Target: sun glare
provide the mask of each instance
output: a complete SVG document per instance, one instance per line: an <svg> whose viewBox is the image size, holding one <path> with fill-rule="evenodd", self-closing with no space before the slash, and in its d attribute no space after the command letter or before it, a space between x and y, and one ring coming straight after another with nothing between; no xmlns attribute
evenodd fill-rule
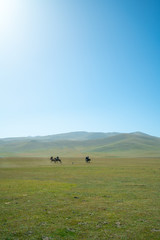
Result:
<svg viewBox="0 0 160 240"><path fill-rule="evenodd" d="M16 17L17 13L18 0L0 0L0 30L1 32L5 31L9 28L10 28L12 24Z"/></svg>

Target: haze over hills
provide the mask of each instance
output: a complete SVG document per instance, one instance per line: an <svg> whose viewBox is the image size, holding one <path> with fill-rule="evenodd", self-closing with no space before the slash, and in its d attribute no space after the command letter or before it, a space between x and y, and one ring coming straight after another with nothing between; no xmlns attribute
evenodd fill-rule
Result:
<svg viewBox="0 0 160 240"><path fill-rule="evenodd" d="M32 139L36 140L45 141L62 140L76 140L74 141L81 140L85 140L96 139L105 138L111 136L113 136L118 134L120 133L114 132L109 133L97 132L92 132L80 131L76 131L78 132L73 132L57 134L44 136L40 136L30 137L31 136L26 137L22 137L8 138L4 138L0 139L1 142L1 140L5 141L9 141L16 140L14 141L28 140Z"/></svg>
<svg viewBox="0 0 160 240"><path fill-rule="evenodd" d="M124 133L110 132L112 133L94 132L72 132L70 133L59 134L44 136L29 137L13 138L8 138L0 139L0 157L9 156L27 156L48 157L52 155L56 156L59 155L63 157L76 156L83 156L88 155L98 157L160 157L160 138L151 136L142 132Z"/></svg>

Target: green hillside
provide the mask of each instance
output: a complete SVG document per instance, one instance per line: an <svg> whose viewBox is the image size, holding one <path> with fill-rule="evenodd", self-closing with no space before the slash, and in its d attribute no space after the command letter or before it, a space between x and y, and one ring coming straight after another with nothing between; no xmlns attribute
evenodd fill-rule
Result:
<svg viewBox="0 0 160 240"><path fill-rule="evenodd" d="M70 133L53 135L41 137L12 138L8 139L0 139L0 157L9 156L43 156L47 157L51 155L55 156L59 155L63 157L67 156L82 156L89 155L97 157L105 157L109 156L114 157L160 157L160 138L151 136L140 132L131 133L127 134L119 133L99 133L77 132L73 132L75 133Z"/></svg>

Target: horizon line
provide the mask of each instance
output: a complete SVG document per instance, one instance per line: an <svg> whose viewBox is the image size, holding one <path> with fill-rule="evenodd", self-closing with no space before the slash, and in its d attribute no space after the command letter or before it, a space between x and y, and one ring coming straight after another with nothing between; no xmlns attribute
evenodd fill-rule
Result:
<svg viewBox="0 0 160 240"><path fill-rule="evenodd" d="M121 132L113 131L109 132L97 131L85 131L81 130L79 131L73 131L58 133L51 134L41 135L33 135L21 136L5 137L0 137L0 140L7 139L23 138L31 138L42 137L46 137L58 135L68 134L75 133L100 133L104 134L102 133L107 134L107 133L110 134L108 133L124 134L133 134L138 133L136 134L140 133L146 135L152 136L154 137L158 137L159 139L159 136L152 135L145 132L140 131L128 132Z"/></svg>

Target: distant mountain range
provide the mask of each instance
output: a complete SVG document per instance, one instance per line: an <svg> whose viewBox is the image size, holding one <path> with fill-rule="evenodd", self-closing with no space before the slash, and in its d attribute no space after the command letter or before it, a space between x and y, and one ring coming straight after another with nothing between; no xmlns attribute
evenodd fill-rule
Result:
<svg viewBox="0 0 160 240"><path fill-rule="evenodd" d="M89 155L93 157L160 157L160 138L149 135L141 132L125 133L121 133L113 132L109 133L97 132L73 132L69 133L59 134L54 135L44 136L31 137L9 138L0 139L0 157L11 156L19 156L46 157L53 156L72 157Z"/></svg>

